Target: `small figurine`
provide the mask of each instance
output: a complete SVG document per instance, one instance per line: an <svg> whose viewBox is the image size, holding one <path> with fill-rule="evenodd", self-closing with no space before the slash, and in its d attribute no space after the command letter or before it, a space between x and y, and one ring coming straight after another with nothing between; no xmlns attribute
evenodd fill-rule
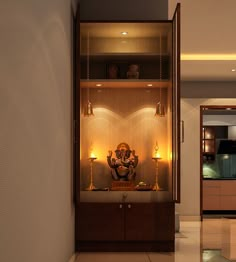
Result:
<svg viewBox="0 0 236 262"><path fill-rule="evenodd" d="M115 64L110 64L108 68L108 78L111 79L115 79L119 78L119 69L117 65Z"/></svg>
<svg viewBox="0 0 236 262"><path fill-rule="evenodd" d="M130 64L132 65L129 65L127 74L127 78L130 79L138 79L139 77L139 65L135 64Z"/></svg>

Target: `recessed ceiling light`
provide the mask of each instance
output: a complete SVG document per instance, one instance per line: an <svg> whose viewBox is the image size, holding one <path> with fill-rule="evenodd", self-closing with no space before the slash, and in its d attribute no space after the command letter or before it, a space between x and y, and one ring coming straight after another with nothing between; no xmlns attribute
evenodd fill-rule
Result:
<svg viewBox="0 0 236 262"><path fill-rule="evenodd" d="M99 83L95 85L98 87L101 87L103 85Z"/></svg>
<svg viewBox="0 0 236 262"><path fill-rule="evenodd" d="M147 84L148 87L152 87L154 85L151 84Z"/></svg>
<svg viewBox="0 0 236 262"><path fill-rule="evenodd" d="M235 72L236 70L236 69L233 69L230 71Z"/></svg>
<svg viewBox="0 0 236 262"><path fill-rule="evenodd" d="M232 110L232 108L226 108L226 110Z"/></svg>
<svg viewBox="0 0 236 262"><path fill-rule="evenodd" d="M123 35L127 35L129 33L125 31L124 31L120 33Z"/></svg>

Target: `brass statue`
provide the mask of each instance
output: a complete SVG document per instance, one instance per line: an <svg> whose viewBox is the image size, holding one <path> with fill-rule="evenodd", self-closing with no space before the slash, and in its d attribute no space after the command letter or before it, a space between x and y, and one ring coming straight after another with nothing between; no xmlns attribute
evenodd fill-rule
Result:
<svg viewBox="0 0 236 262"><path fill-rule="evenodd" d="M135 155L135 150L130 150L130 148L128 144L124 142L123 142L118 145L116 150L115 151L116 158L112 158L112 151L108 151L107 161L111 169L111 173L113 180L118 181L133 181L135 178L136 174L135 169L138 163L138 157L139 156Z"/></svg>

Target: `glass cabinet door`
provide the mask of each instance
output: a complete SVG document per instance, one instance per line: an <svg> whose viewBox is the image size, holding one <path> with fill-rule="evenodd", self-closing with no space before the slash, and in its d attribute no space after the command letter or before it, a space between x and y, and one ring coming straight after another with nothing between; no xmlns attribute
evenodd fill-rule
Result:
<svg viewBox="0 0 236 262"><path fill-rule="evenodd" d="M80 201L84 202L95 201L112 202L128 196L135 201L169 201L173 199L178 168L176 167L178 159L176 152L178 148L179 130L177 126L179 119L179 110L178 93L174 87L173 73L174 63L178 53L173 58L173 25L171 20L166 22L90 22L80 22L80 65L79 69L80 81L80 175Z"/></svg>

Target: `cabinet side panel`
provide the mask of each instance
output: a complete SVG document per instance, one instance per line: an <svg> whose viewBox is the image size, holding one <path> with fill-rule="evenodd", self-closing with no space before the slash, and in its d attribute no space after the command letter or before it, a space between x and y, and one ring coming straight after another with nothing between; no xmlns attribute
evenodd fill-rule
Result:
<svg viewBox="0 0 236 262"><path fill-rule="evenodd" d="M156 210L157 214L156 213L157 223L156 221L157 226L156 231L157 229L157 240L166 241L175 239L175 209L174 202L170 202L164 203L158 203L157 206Z"/></svg>

